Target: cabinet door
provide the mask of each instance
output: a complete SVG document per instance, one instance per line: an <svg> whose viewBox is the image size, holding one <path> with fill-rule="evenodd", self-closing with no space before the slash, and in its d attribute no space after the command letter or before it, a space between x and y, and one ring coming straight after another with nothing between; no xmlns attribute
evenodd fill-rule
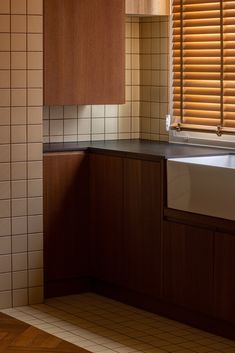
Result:
<svg viewBox="0 0 235 353"><path fill-rule="evenodd" d="M105 104L124 103L125 97L125 73L124 66L125 58L124 49L125 7L124 0L46 0L44 3L44 105L97 104Z"/></svg>
<svg viewBox="0 0 235 353"><path fill-rule="evenodd" d="M124 211L123 215L124 221L124 242L123 261L125 266L124 270L125 286L131 289L143 293L159 297L161 290L161 172L160 163L133 159L124 159Z"/></svg>
<svg viewBox="0 0 235 353"><path fill-rule="evenodd" d="M88 251L88 239L89 235L88 222L88 204L89 200L88 187L88 157L82 152L77 153L53 153L44 155L44 257L45 279L45 286L46 296L51 294L52 283L58 283L58 292L53 294L59 295L69 291L69 285L74 286L77 278L88 275L89 274Z"/></svg>
<svg viewBox="0 0 235 353"><path fill-rule="evenodd" d="M164 232L163 236L164 252L164 297L168 301L186 308L205 313L211 313L213 304L213 233L208 230L172 222L164 222Z"/></svg>
<svg viewBox="0 0 235 353"><path fill-rule="evenodd" d="M123 233L123 162L122 158L99 154L90 154L90 188L91 240L92 262L93 266L92 273L96 279L120 285L123 274L122 257Z"/></svg>
<svg viewBox="0 0 235 353"><path fill-rule="evenodd" d="M220 233L216 233L215 238L215 315L218 317L227 321L235 322L235 235L224 234Z"/></svg>

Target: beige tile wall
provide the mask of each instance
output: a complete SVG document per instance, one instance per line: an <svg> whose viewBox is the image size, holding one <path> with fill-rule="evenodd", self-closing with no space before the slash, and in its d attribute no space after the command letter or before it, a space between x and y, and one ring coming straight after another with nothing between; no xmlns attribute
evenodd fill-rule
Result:
<svg viewBox="0 0 235 353"><path fill-rule="evenodd" d="M42 0L0 0L0 308L23 305L42 301L43 293L43 281L42 222L42 63Z"/></svg>
<svg viewBox="0 0 235 353"><path fill-rule="evenodd" d="M122 139L139 138L139 115L140 107L139 103L140 93L139 85L140 81L139 60L139 18L135 17L126 17L126 104L122 105L102 105L72 106L51 106L44 107L44 120L43 124L44 128L44 142L57 142L80 141L99 140Z"/></svg>
<svg viewBox="0 0 235 353"><path fill-rule="evenodd" d="M141 125L140 130L141 134L141 138L153 140L168 141L168 134L165 129L165 117L169 109L169 100L168 96L169 82L169 24L167 16L160 16L158 17L149 17L141 18L140 23L140 79L141 83L140 94L140 109Z"/></svg>

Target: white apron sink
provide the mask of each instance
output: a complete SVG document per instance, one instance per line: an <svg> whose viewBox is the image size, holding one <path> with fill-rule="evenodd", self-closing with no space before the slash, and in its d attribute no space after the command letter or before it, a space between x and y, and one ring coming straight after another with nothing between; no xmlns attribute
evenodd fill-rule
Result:
<svg viewBox="0 0 235 353"><path fill-rule="evenodd" d="M235 155L231 154L224 155L196 157L176 158L167 159L167 191L168 207L171 208L200 214L222 218L231 220L235 220Z"/></svg>

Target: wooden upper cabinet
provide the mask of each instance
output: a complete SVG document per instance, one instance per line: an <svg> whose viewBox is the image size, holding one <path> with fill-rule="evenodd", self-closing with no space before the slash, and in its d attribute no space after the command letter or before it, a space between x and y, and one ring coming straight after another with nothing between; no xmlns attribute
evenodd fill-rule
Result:
<svg viewBox="0 0 235 353"><path fill-rule="evenodd" d="M125 97L125 0L46 0L44 3L44 105L53 105L92 104L113 104L124 103Z"/></svg>
<svg viewBox="0 0 235 353"><path fill-rule="evenodd" d="M168 15L169 15L170 11L170 0L126 0L126 14L130 15L147 16Z"/></svg>

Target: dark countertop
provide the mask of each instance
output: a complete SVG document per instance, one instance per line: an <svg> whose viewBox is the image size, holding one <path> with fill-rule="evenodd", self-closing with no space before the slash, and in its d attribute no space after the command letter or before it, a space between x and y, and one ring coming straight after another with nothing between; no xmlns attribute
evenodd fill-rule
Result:
<svg viewBox="0 0 235 353"><path fill-rule="evenodd" d="M234 152L232 150L220 149L212 147L195 146L183 144L172 144L166 142L162 142L143 140L113 140L111 141L78 142L52 143L46 143L43 147L44 153L54 152L83 151L89 150L89 152L103 152L112 154L136 157L144 157L153 159L160 158L166 158L194 156L199 156L220 154L221 155Z"/></svg>

